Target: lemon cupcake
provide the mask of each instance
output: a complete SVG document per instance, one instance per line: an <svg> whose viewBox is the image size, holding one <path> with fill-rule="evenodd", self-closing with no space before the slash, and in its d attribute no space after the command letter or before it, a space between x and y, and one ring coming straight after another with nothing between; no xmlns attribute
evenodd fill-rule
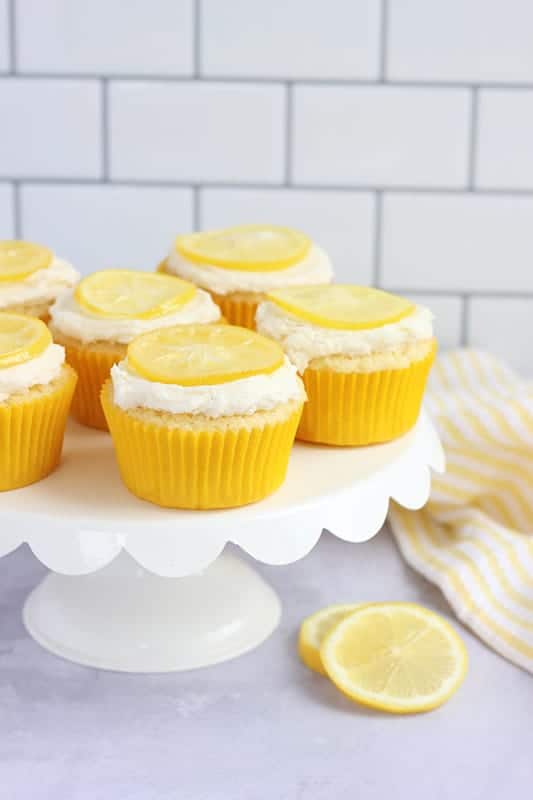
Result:
<svg viewBox="0 0 533 800"><path fill-rule="evenodd" d="M107 431L107 426L100 402L100 391L113 365L125 357L128 343L137 335L157 328L195 323L204 324L220 321L220 311L209 295L192 284L174 277L130 270L103 270L84 278L75 290L62 296L51 308L51 328L55 340L66 348L67 360L77 371L79 380L72 407L72 414L81 424Z"/></svg>
<svg viewBox="0 0 533 800"><path fill-rule="evenodd" d="M284 287L330 283L334 274L327 253L301 232L284 227L261 225L242 225L230 228L202 233L195 233L178 237L166 260L159 265L158 270L180 276L211 292L227 320L232 324L253 328L256 308L268 291Z"/></svg>
<svg viewBox="0 0 533 800"><path fill-rule="evenodd" d="M327 287L304 287L271 292L257 310L257 330L279 342L302 376L308 397L297 435L301 440L334 445L364 445L388 441L405 433L414 425L418 417L426 382L436 351L431 312L426 308L414 305L405 299L373 288L335 285Z"/></svg>
<svg viewBox="0 0 533 800"><path fill-rule="evenodd" d="M15 489L35 482L47 476L57 465L60 458L66 421L76 382L76 374L65 362L64 348L53 343L49 330L41 320L22 315L0 312L0 491Z"/></svg>
<svg viewBox="0 0 533 800"><path fill-rule="evenodd" d="M47 323L50 306L61 293L75 285L79 279L79 274L69 263L59 258L48 248L27 242L12 240L0 240L0 311L25 314L38 317Z"/></svg>
<svg viewBox="0 0 533 800"><path fill-rule="evenodd" d="M211 509L239 506L258 501L276 490L283 481L305 398L302 382L278 344L249 330L235 326L193 326L163 329L142 335L131 342L125 360L112 368L111 375L102 392L102 403L114 442L121 475L128 489L139 497L161 506L192 509Z"/></svg>

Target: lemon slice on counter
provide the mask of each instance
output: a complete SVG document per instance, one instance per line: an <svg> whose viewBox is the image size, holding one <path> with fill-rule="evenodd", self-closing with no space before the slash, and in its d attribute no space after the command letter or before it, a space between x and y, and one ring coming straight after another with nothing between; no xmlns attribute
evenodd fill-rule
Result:
<svg viewBox="0 0 533 800"><path fill-rule="evenodd" d="M245 328L223 325L189 325L161 329L143 334L132 341L128 348L128 364L141 376L155 382L187 386L220 384L256 375L272 373L284 363L284 353L277 343Z"/></svg>
<svg viewBox="0 0 533 800"><path fill-rule="evenodd" d="M178 253L189 260L201 264L213 265L221 268L245 271L273 271L286 269L305 258L311 247L311 240L301 232L285 227L254 224L256 225L243 225L202 233L195 233L177 237L175 246Z"/></svg>
<svg viewBox="0 0 533 800"><path fill-rule="evenodd" d="M398 321L411 314L415 306L406 299L374 288L348 285L322 285L288 288L269 292L266 297L281 308L300 319L323 327L346 330L358 330L375 328Z"/></svg>
<svg viewBox="0 0 533 800"><path fill-rule="evenodd" d="M312 670L323 675L327 675L321 660L320 649L325 638L335 627L338 623L361 606L361 604L336 604L324 608L307 617L303 622L300 628L298 643L298 652L305 665Z"/></svg>
<svg viewBox="0 0 533 800"><path fill-rule="evenodd" d="M408 603L374 603L360 607L337 624L323 642L320 652L323 665L329 677L342 692L358 703L378 709L395 713L412 713L430 710L441 705L455 692L465 677L468 662L466 650L462 641L450 624L440 616L416 604Z"/></svg>
<svg viewBox="0 0 533 800"><path fill-rule="evenodd" d="M47 268L53 260L53 253L46 247L28 242L17 240L1 240L0 245L0 281L22 281L30 275L39 270Z"/></svg>
<svg viewBox="0 0 533 800"><path fill-rule="evenodd" d="M16 366L31 360L42 354L47 347L52 343L52 336L46 325L39 319L22 315L2 312L0 316L0 369Z"/></svg>
<svg viewBox="0 0 533 800"><path fill-rule="evenodd" d="M169 275L139 272L132 270L113 269L96 272L83 279L78 285L75 291L75 298L80 306L91 313L98 316L119 319L149 319L165 315L176 311L193 298L197 288L191 283Z"/></svg>

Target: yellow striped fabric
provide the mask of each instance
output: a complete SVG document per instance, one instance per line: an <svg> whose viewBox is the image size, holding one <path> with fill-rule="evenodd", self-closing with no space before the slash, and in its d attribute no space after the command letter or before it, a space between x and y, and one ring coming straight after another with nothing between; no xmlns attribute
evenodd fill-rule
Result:
<svg viewBox="0 0 533 800"><path fill-rule="evenodd" d="M426 405L439 431L447 457L447 470L443 475L434 477L430 502L420 511L409 511L394 505L390 508L389 521L400 550L408 563L441 589L459 618L498 653L533 673L533 383L521 379L493 356L474 350L460 350L445 354L437 361L429 382Z"/></svg>

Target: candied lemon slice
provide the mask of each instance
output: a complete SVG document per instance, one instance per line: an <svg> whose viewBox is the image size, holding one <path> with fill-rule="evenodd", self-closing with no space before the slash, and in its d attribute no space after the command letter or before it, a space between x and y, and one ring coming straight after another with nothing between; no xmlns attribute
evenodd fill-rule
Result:
<svg viewBox="0 0 533 800"><path fill-rule="evenodd" d="M463 642L449 623L438 615L414 603L376 603L360 607L337 624L323 642L320 653L323 665L329 677L342 692L360 704L395 713L412 713L430 710L439 706L451 696L463 681L467 670L468 657Z"/></svg>
<svg viewBox="0 0 533 800"><path fill-rule="evenodd" d="M348 285L323 285L288 288L269 292L266 298L298 318L323 327L348 330L372 329L396 322L411 314L415 306L406 299L374 288Z"/></svg>
<svg viewBox="0 0 533 800"><path fill-rule="evenodd" d="M17 240L1 240L0 245L0 281L16 281L23 280L36 271L47 268L53 260L53 253L46 247L28 242Z"/></svg>
<svg viewBox="0 0 533 800"><path fill-rule="evenodd" d="M338 623L355 610L360 607L360 604L336 604L324 608L307 617L303 622L300 628L298 643L298 650L300 657L306 666L316 672L323 675L327 675L320 656L320 648L325 638L334 628Z"/></svg>
<svg viewBox="0 0 533 800"><path fill-rule="evenodd" d="M12 367L29 361L40 355L52 342L52 336L46 325L39 319L17 314L0 312L0 369Z"/></svg>
<svg viewBox="0 0 533 800"><path fill-rule="evenodd" d="M91 313L102 317L148 319L168 314L176 311L194 297L197 289L193 284L173 276L127 270L112 269L96 272L83 279L76 288L75 295L78 304Z"/></svg>
<svg viewBox="0 0 533 800"><path fill-rule="evenodd" d="M245 271L273 271L285 269L297 263L306 257L311 247L311 240L301 232L285 227L254 224L256 225L243 225L202 233L201 232L177 237L175 246L177 251L188 260L201 264L214 265L221 268Z"/></svg>
<svg viewBox="0 0 533 800"><path fill-rule="evenodd" d="M155 382L187 386L220 384L256 375L272 373L284 363L284 353L277 343L245 328L223 325L191 325L160 329L142 335L133 340L128 347L128 363L139 375Z"/></svg>

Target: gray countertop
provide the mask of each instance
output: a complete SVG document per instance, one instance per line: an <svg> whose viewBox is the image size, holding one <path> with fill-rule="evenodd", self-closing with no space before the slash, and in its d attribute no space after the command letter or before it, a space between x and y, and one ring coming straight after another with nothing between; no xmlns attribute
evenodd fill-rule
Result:
<svg viewBox="0 0 533 800"><path fill-rule="evenodd" d="M148 676L109 673L76 666L49 655L30 639L22 626L20 612L27 593L46 572L28 550L22 548L0 561L0 796L9 800L195 800L323 800L391 798L447 800L530 796L533 773L533 677L504 661L462 628L470 656L470 673L457 695L438 711L414 717L390 717L359 708L342 697L326 680L307 671L297 659L294 640L302 617L331 602L403 599L419 601L448 615L447 605L438 591L404 565L386 529L370 542L354 546L325 535L309 557L288 567L258 567L281 595L285 610L281 626L267 642L248 655L215 667L186 673Z"/></svg>

